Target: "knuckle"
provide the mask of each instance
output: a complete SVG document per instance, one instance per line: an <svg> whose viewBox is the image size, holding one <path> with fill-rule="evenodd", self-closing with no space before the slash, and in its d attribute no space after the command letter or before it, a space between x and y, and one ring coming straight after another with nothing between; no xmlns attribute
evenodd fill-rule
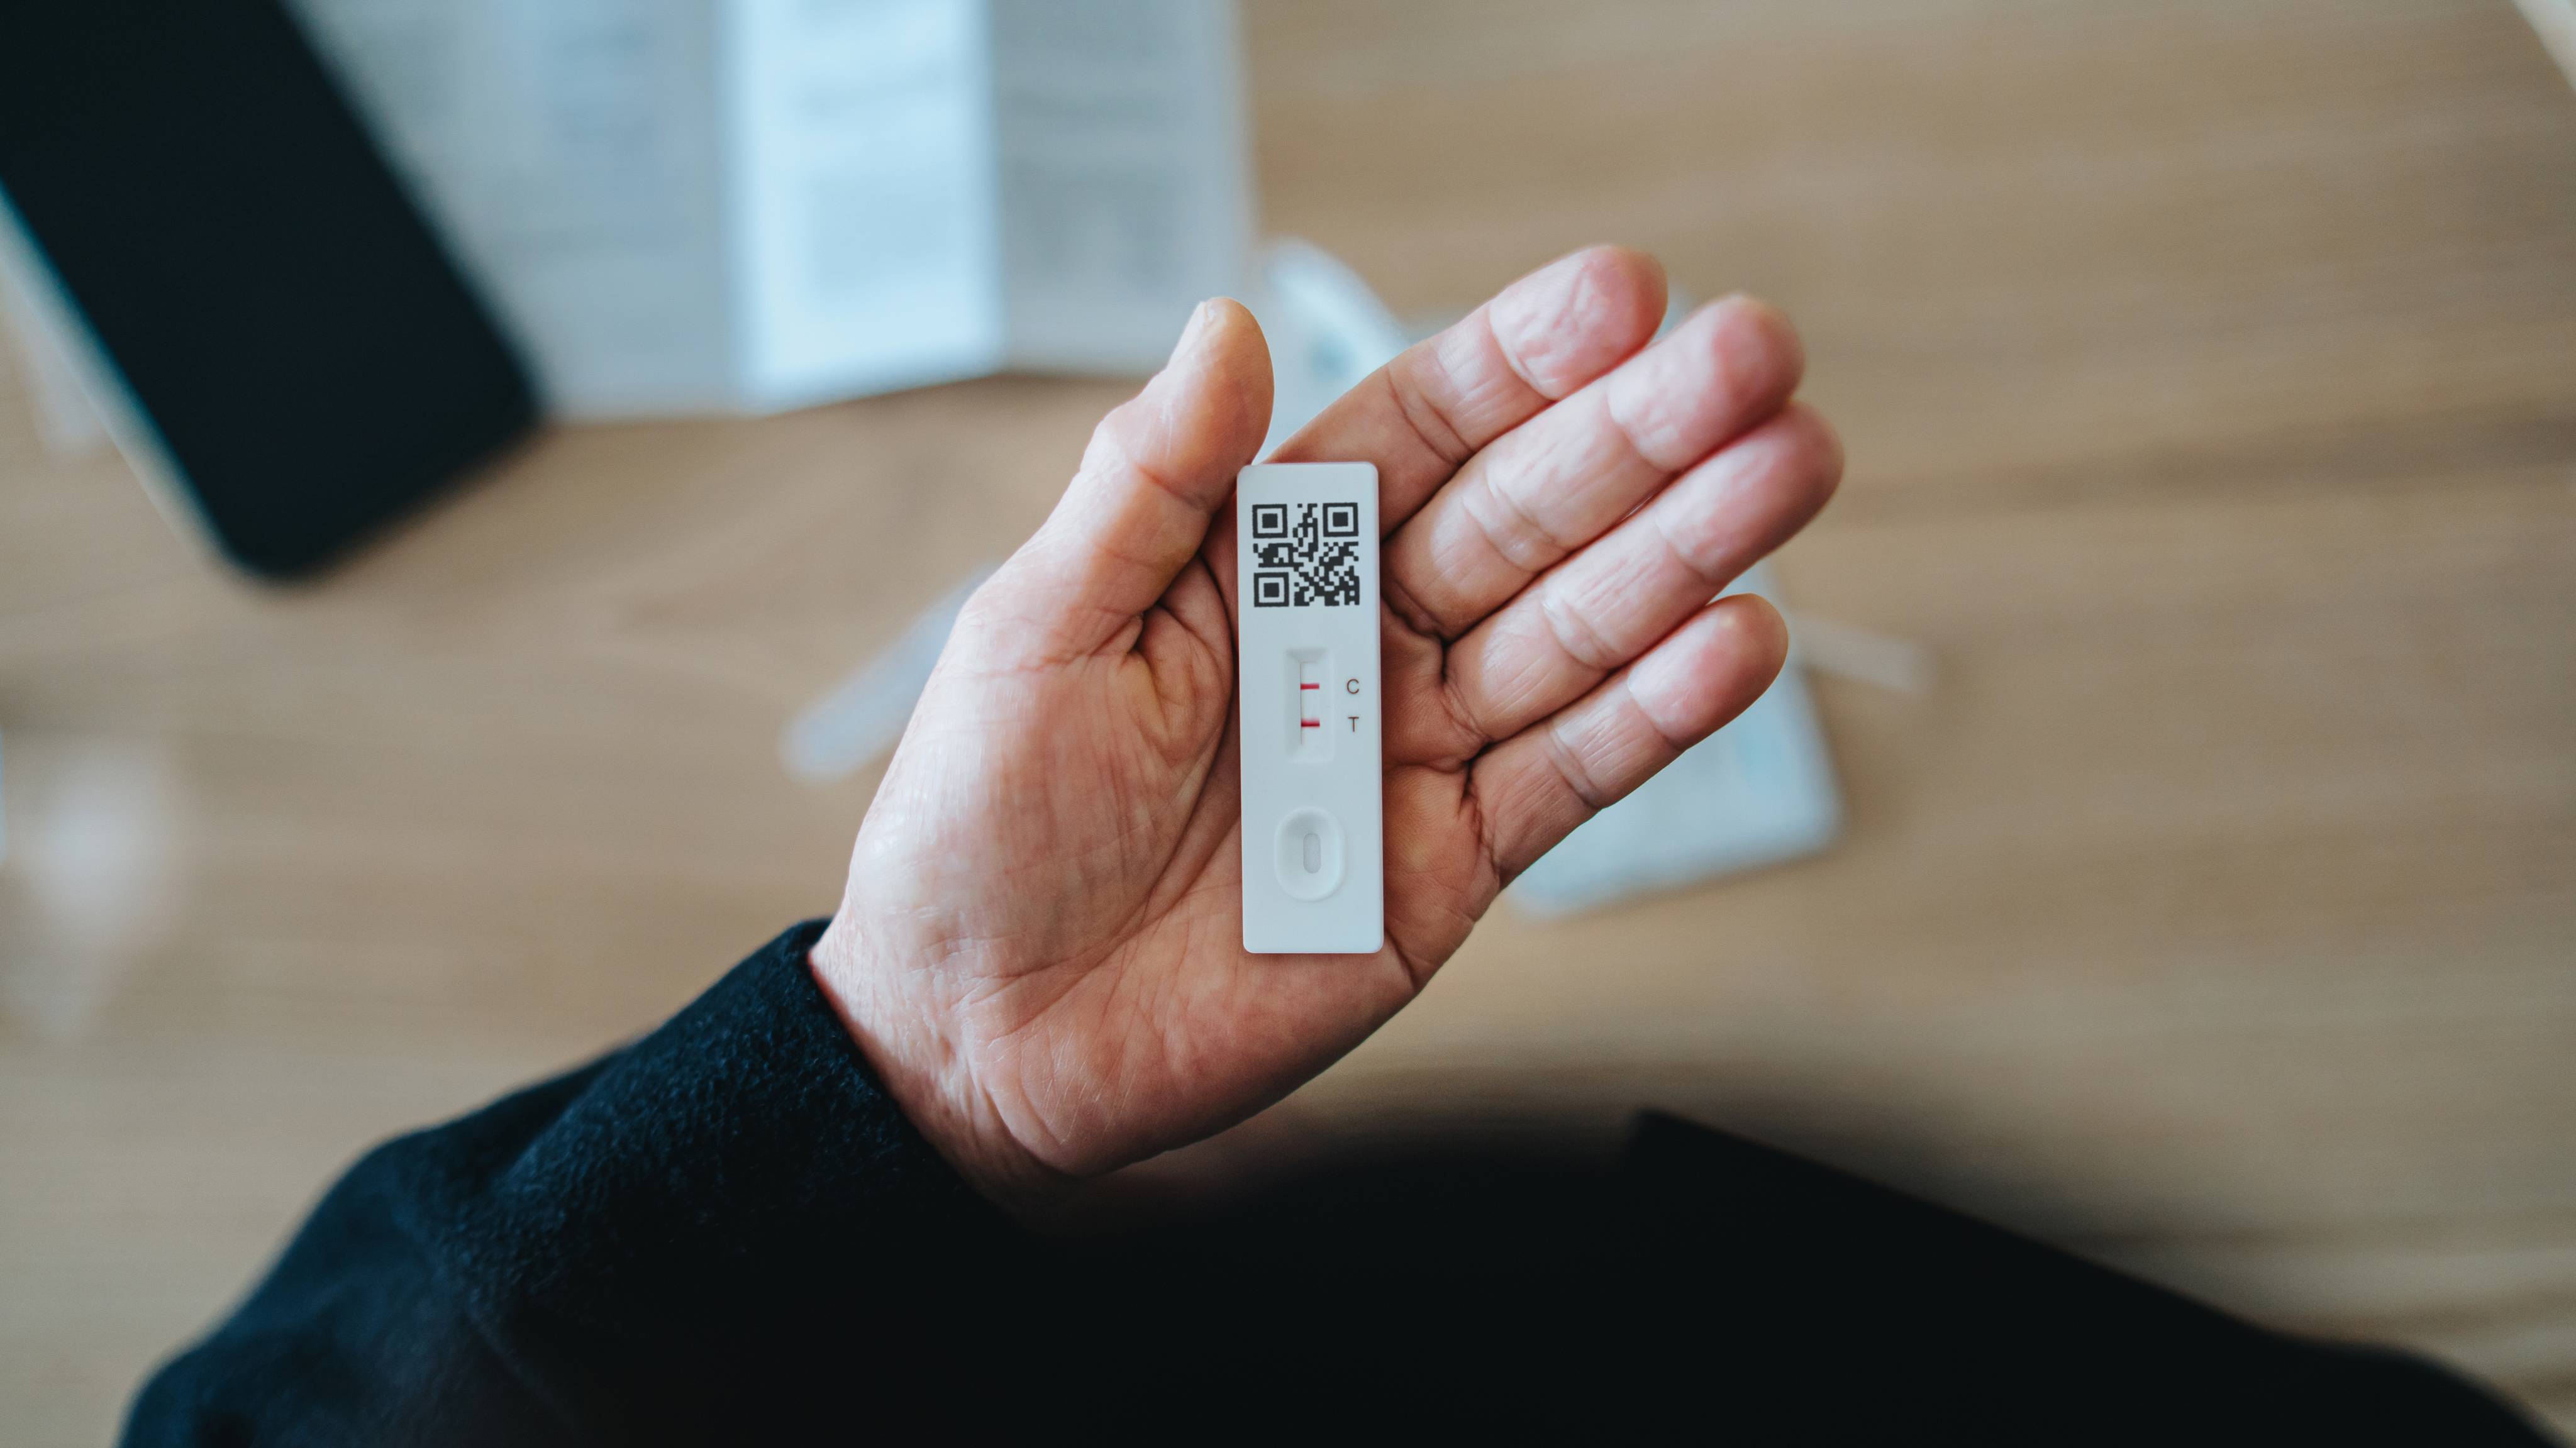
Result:
<svg viewBox="0 0 2576 1448"><path fill-rule="evenodd" d="M1556 773L1569 792L1586 810L1596 812L1608 802L1593 777L1591 769L1579 752L1564 739L1559 729L1551 727L1541 733L1542 744Z"/></svg>
<svg viewBox="0 0 2576 1448"><path fill-rule="evenodd" d="M1620 661L1619 651L1603 634L1584 610L1567 601L1556 588L1547 588L1540 594L1539 609L1552 639L1565 655L1583 668L1596 674L1605 673Z"/></svg>

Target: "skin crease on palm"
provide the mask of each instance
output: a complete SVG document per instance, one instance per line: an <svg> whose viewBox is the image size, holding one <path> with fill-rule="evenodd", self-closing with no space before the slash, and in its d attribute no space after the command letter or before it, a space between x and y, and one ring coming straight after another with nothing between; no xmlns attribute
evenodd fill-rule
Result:
<svg viewBox="0 0 2576 1448"><path fill-rule="evenodd" d="M1363 1040L1420 992L1511 878L1567 833L1753 702L1783 666L1785 626L1763 600L1713 595L1817 514L1841 476L1840 444L1818 414L1793 401L1803 354L1784 317L1741 297L1714 302L1649 346L1666 304L1662 269L1641 252L1596 246L1543 267L1357 386L1273 454L1277 461L1370 461L1380 470L1387 943L1375 956L1251 956L1241 949L1232 482L1265 436L1272 388L1266 346L1249 312L1225 299L1200 306L1165 369L1100 424L1055 512L967 605L861 827L842 907L809 958L817 981L906 1114L979 1191L1015 1209L1038 1209L1080 1181L1215 1133L1282 1097Z"/></svg>

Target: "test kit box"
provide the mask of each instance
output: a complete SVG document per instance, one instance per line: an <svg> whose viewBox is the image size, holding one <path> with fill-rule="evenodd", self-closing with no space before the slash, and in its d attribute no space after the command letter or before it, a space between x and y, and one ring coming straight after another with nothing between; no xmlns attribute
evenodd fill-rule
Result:
<svg viewBox="0 0 2576 1448"><path fill-rule="evenodd" d="M1004 370L1134 373L1158 366L1196 301L1241 288L1251 222L1234 21L1229 0L348 0L290 0L295 12L469 274L498 308L554 410L577 415L775 409Z"/></svg>

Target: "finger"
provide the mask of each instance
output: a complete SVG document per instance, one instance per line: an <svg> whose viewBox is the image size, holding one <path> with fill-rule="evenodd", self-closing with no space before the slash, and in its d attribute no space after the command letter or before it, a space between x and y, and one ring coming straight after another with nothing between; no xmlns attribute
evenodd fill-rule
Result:
<svg viewBox="0 0 2576 1448"><path fill-rule="evenodd" d="M1455 751L1462 755L1514 734L1564 707L1697 613L1740 574L1804 527L1828 501L1841 475L1842 451L1831 429L1814 410L1794 404L1674 481L1649 504L1539 579L1449 648L1446 664L1453 716L1473 734Z"/></svg>
<svg viewBox="0 0 2576 1448"><path fill-rule="evenodd" d="M1240 304L1221 298L1200 304L1164 369L1134 398L1109 413L1095 430L1076 474L1048 520L977 595L970 609L975 625L1012 651L1051 657L1075 656L1133 642L1143 613L1157 602L1200 548L1217 507L1230 495L1236 473L1251 461L1267 428L1272 384L1267 349L1256 321Z"/></svg>
<svg viewBox="0 0 2576 1448"><path fill-rule="evenodd" d="M1593 814L1626 795L1679 755L1748 707L1775 678L1786 658L1787 631L1777 612L1757 596L1736 595L1720 600L1580 701L1487 752L1472 769L1471 788L1482 809L1485 842L1499 881L1506 883Z"/></svg>
<svg viewBox="0 0 2576 1448"><path fill-rule="evenodd" d="M1678 473L1780 410L1796 387L1804 362L1798 339L1784 316L1763 304L1740 296L1704 307L1668 336L1477 454L1387 542L1383 594L1415 627L1445 638L1457 638L1549 568L1644 502Z"/></svg>
<svg viewBox="0 0 2576 1448"><path fill-rule="evenodd" d="M1272 454L1276 461L1370 461L1379 468L1381 531L1392 531L1479 449L1597 377L1649 342L1664 312L1667 285L1661 266L1649 255L1626 247L1596 246L1572 253L1515 281L1461 322L1410 348L1326 409Z"/></svg>
<svg viewBox="0 0 2576 1448"><path fill-rule="evenodd" d="M1595 246L1570 254L1514 282L1462 321L1405 352L1336 401L1272 454L1273 462L1367 460L1380 469L1380 530L1390 533L1432 496L1475 451L1601 375L1648 343L1662 318L1668 288L1661 265L1645 253L1618 246ZM1231 519L1221 519L1205 553L1230 608L1235 586Z"/></svg>

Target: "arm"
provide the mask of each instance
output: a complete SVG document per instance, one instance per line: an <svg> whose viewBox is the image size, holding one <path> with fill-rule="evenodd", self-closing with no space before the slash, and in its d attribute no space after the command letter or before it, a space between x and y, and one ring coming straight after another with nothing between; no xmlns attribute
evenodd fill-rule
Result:
<svg viewBox="0 0 2576 1448"><path fill-rule="evenodd" d="M791 1377L804 1345L829 1340L869 1384L871 1420L899 1422L933 1398L915 1325L933 1289L923 1275L1011 1249L1014 1238L921 1140L885 1094L813 985L803 962L819 926L803 926L770 942L655 1033L588 1066L372 1152L332 1189L252 1296L210 1338L160 1370L135 1404L126 1436L134 1445L233 1441L236 1428L261 1441L510 1443L658 1438L731 1415L742 1396Z"/></svg>

